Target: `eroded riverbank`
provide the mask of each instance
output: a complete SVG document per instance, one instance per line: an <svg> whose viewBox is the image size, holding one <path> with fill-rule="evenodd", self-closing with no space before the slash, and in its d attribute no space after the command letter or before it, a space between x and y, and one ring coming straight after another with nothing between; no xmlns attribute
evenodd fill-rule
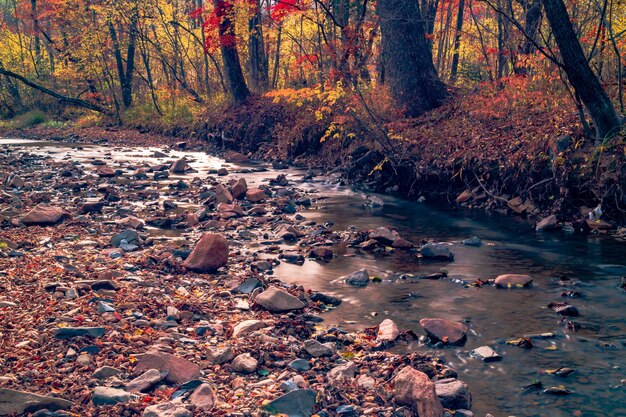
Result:
<svg viewBox="0 0 626 417"><path fill-rule="evenodd" d="M388 380L403 357L392 358L386 351L373 351L375 335L362 330L390 318L403 330L413 330L418 337L424 334L418 321L425 317L439 317L468 325L468 340L463 347L435 347L420 340L398 341L392 352L416 352L440 355L471 388L475 414L531 416L550 415L621 415L623 405L624 320L618 279L624 272L622 244L603 238L534 233L531 223L473 212L454 213L386 196L382 207L365 206L366 197L326 177L312 177L302 170L275 170L259 164L230 164L227 175L219 176L223 161L200 153L171 150L37 144L21 148L13 145L2 150L5 174L15 173L24 180L24 187L7 187L6 193L21 196L21 208L12 200L3 201L6 231L19 245L13 258L7 258L8 296L24 316L7 313L4 320L31 324L29 304L49 314L34 319L36 333L3 341L6 350L30 339L34 340L19 348L29 352L8 360L11 377L2 383L15 388L53 388L81 399L79 408L89 407L95 365L115 365L123 371L120 387L136 366L132 358L158 343L201 364L212 384L229 390L216 392L220 401L234 405L219 412L255 411L266 401L280 394L280 383L296 374L284 362L299 357L311 359L299 346L308 338L334 342L340 355L310 360L314 369L303 374L308 385L322 391L326 399L318 402L318 410L334 415L338 405L355 405L357 414L391 415L400 410L394 403ZM341 297L343 304L321 316L325 322L298 314L272 315L255 306L250 295L237 295L231 290L252 275L269 285L274 278ZM186 256L198 237L207 230L226 234L232 245L228 270L210 278L183 271L178 258ZM107 326L106 343L81 368L71 356L65 359L68 343L47 340L59 323L77 325L75 321ZM427 240L444 241L455 255L454 262L418 260L415 250L393 249L381 239L366 250L367 231L389 226L415 245ZM73 212L88 202L104 201L101 213L74 214L74 220L52 227L10 227L12 221L28 211L40 198ZM243 215L216 206L216 185L243 176L251 189L262 185L267 196L259 204L243 200ZM117 315L98 315L91 291L78 281L97 277L109 270L118 271L123 290L107 294ZM236 353L251 352L260 371L242 378L230 365L215 368L205 357L208 348L233 344ZM131 214L147 224L139 250L124 252L119 260L109 238L129 227L117 222ZM328 372L341 364L339 356L357 363L358 372L374 379L374 386L352 383L347 394L333 387ZM527 273L534 277L533 288L506 290L494 288L487 281L505 273ZM23 377L24 359L52 358L59 354L56 377L46 379L45 368L32 378ZM269 324L259 333L268 347L249 337L232 338L228 329L246 318ZM484 344L494 347L504 360L486 365L467 352ZM562 319L546 305L564 300L578 307L581 317ZM365 287L348 286L341 277L364 267L374 279ZM192 171L154 180L154 173L169 172L170 164L186 154ZM77 285L79 298L67 298L67 291L46 291L45 284L60 277L65 287ZM330 261L305 259L312 248L326 248L334 254ZM86 384L80 388L56 387L65 372ZM507 341L539 334L530 350L511 345ZM163 401L173 395L164 390L143 405L117 406L116 411ZM543 393L544 389L563 384L572 394L561 397ZM544 373L565 366L577 371L566 378ZM465 246L461 241L477 234L482 240L481 247ZM136 325L138 313L148 317L150 332ZM536 379L543 381L543 388L520 391ZM295 285L290 292L308 302L307 293ZM439 280L419 279L442 271L448 275ZM171 317L167 307L193 312ZM320 313L314 301L305 313ZM91 346L81 339L73 349ZM582 296L576 299L561 297L561 293ZM198 337L198 327L211 328ZM333 330L335 325L357 335ZM41 242L53 230L51 240ZM143 169L147 179L136 175ZM445 377L444 366L436 370Z"/></svg>

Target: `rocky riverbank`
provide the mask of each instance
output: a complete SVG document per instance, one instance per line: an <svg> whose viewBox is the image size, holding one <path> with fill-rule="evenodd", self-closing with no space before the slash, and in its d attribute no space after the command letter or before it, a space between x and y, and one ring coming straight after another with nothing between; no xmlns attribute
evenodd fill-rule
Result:
<svg viewBox="0 0 626 417"><path fill-rule="evenodd" d="M422 319L422 336L384 320L376 327L353 332L324 325L324 313L342 300L298 286L290 286L274 278L271 270L280 262L301 263L308 257L324 263L336 256L357 256L362 251L385 253L407 251L419 256L450 260L453 256L445 246L427 244L421 248L387 227L370 230L334 230L332 225L307 220L297 212L317 199L280 175L250 187L244 177L258 168L232 165L196 173L190 165L193 160L174 158L171 149L163 147L145 156L150 162L139 163L131 157L140 149L114 149L115 134L110 134L109 147L84 160L43 156L26 148L5 147L0 154L3 189L1 195L0 308L1 334L0 415L29 414L40 416L86 415L155 416L227 415L232 416L288 415L293 416L413 416L472 415L470 390L442 360L418 353L394 354L388 348L418 338L438 346L464 343L466 324L435 318ZM361 270L345 284L366 285L376 278ZM245 163L246 156L232 152L226 155L232 162ZM193 141L171 145L176 150L193 148ZM143 145L155 145L155 136L148 136Z"/></svg>

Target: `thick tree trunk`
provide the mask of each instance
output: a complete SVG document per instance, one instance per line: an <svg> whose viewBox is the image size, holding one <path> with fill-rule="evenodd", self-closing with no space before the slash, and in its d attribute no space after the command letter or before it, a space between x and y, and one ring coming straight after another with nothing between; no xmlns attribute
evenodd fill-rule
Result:
<svg viewBox="0 0 626 417"><path fill-rule="evenodd" d="M424 23L420 14L418 3L414 0L378 0L378 9L381 20L382 42L385 70L385 81L396 104L403 111L406 116L414 117L439 106L443 103L447 95L446 87L439 79L434 67L430 48L426 38Z"/></svg>
<svg viewBox="0 0 626 417"><path fill-rule="evenodd" d="M249 21L249 55L250 77L252 86L257 92L261 93L267 90L269 82L268 67L268 61L265 49L262 26L261 6L259 0L257 0L255 12Z"/></svg>
<svg viewBox="0 0 626 417"><path fill-rule="evenodd" d="M599 80L590 67L574 30L563 0L543 0L544 8L562 57L565 71L571 84L588 110L596 128L596 139L603 139L617 133L621 125L621 121L610 99L601 85Z"/></svg>
<svg viewBox="0 0 626 417"><path fill-rule="evenodd" d="M136 41L138 30L138 12L136 4L130 17L129 36L129 41L127 49L126 68L124 68L124 61L122 55L119 41L114 24L110 19L108 23L110 36L112 40L117 69L122 95L123 104L127 108L132 105L132 90L135 65L135 59Z"/></svg>
<svg viewBox="0 0 626 417"><path fill-rule="evenodd" d="M219 32L220 48L225 72L230 92L236 103L241 104L249 97L250 93L243 75L237 49L234 23L231 19L233 15L233 4L228 0L214 0L215 11L216 15L219 20Z"/></svg>

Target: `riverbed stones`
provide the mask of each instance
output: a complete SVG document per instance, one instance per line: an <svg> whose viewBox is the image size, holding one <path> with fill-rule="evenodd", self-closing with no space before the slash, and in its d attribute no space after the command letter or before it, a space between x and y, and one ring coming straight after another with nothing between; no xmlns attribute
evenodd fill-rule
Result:
<svg viewBox="0 0 626 417"><path fill-rule="evenodd" d="M496 287L501 288L527 288L532 286L533 279L531 276L522 274L505 274L497 277L494 283Z"/></svg>
<svg viewBox="0 0 626 417"><path fill-rule="evenodd" d="M440 318L425 318L420 320L420 324L430 338L437 342L441 342L445 344L456 345L460 345L464 343L466 339L467 328L464 324Z"/></svg>
<svg viewBox="0 0 626 417"><path fill-rule="evenodd" d="M376 341L379 343L388 344L393 342L400 336L400 332L397 326L393 320L389 319L385 319L379 324L378 329Z"/></svg>
<svg viewBox="0 0 626 417"><path fill-rule="evenodd" d="M544 218L536 224L535 228L537 232L545 231L549 231L556 230L558 227L558 221L556 216L555 215L551 215Z"/></svg>
<svg viewBox="0 0 626 417"><path fill-rule="evenodd" d="M122 371L116 368L108 366L102 366L94 371L93 376L95 378L100 380L104 380L111 377L115 376L119 376L122 372Z"/></svg>
<svg viewBox="0 0 626 417"><path fill-rule="evenodd" d="M126 389L129 391L143 392L149 390L153 386L162 381L166 374L162 374L159 370L155 369L150 369L145 372L132 380L126 385Z"/></svg>
<svg viewBox="0 0 626 417"><path fill-rule="evenodd" d="M243 353L234 358L231 364L233 371L246 374L256 371L259 362L248 353Z"/></svg>
<svg viewBox="0 0 626 417"><path fill-rule="evenodd" d="M192 417L192 413L181 405L175 404L172 402L163 403L149 406L143 411L142 417Z"/></svg>
<svg viewBox="0 0 626 417"><path fill-rule="evenodd" d="M110 167L106 165L101 165L96 168L96 171L99 177L104 178L110 178L115 176L115 171Z"/></svg>
<svg viewBox="0 0 626 417"><path fill-rule="evenodd" d="M58 224L65 219L70 217L69 213L58 207L42 204L38 204L25 215L21 220L24 225L29 226L49 226Z"/></svg>
<svg viewBox="0 0 626 417"><path fill-rule="evenodd" d="M246 197L250 202L256 203L261 202L267 198L267 194L262 190L258 188L253 188L246 191Z"/></svg>
<svg viewBox="0 0 626 417"><path fill-rule="evenodd" d="M357 370L357 366L351 361L336 366L330 370L328 375L331 380L336 383L339 382L344 382L350 380L356 376Z"/></svg>
<svg viewBox="0 0 626 417"><path fill-rule="evenodd" d="M244 198L248 189L246 180L243 178L239 178L236 183L232 186L231 191L232 197L235 199L240 200Z"/></svg>
<svg viewBox="0 0 626 417"><path fill-rule="evenodd" d="M218 184L215 188L215 200L218 205L222 203L229 204L233 203L234 199L230 191L225 187L221 184Z"/></svg>
<svg viewBox="0 0 626 417"><path fill-rule="evenodd" d="M294 310L301 310L306 306L302 301L285 291L272 286L258 295L254 300L256 304L271 312L275 313L286 312Z"/></svg>
<svg viewBox="0 0 626 417"><path fill-rule="evenodd" d="M189 403L194 406L199 410L206 411L210 411L215 404L216 400L216 394L214 389L209 383L204 383L199 385L189 397Z"/></svg>
<svg viewBox="0 0 626 417"><path fill-rule="evenodd" d="M52 411L63 410L68 410L73 406L73 402L60 398L42 395L24 391L14 390L6 388L0 388L0 415L16 415L26 413L31 413L45 409Z"/></svg>
<svg viewBox="0 0 626 417"><path fill-rule="evenodd" d="M122 245L123 241L126 241L126 244L141 246L141 240L138 234L135 230L131 229L126 230L121 232L111 237L110 243L114 246L119 247Z"/></svg>
<svg viewBox="0 0 626 417"><path fill-rule="evenodd" d="M569 304L566 302L553 302L548 305L548 308L552 309L556 313L564 316L573 317L577 317L579 314L579 310L573 305Z"/></svg>
<svg viewBox="0 0 626 417"><path fill-rule="evenodd" d="M298 389L289 392L278 398L272 401L263 407L264 410L274 415L286 415L290 417L309 417L313 414L317 396L317 392L309 389Z"/></svg>
<svg viewBox="0 0 626 417"><path fill-rule="evenodd" d="M435 382L435 389L438 397L443 407L451 410L462 409L471 409L471 394L467 384L459 380L452 378L445 378L447 379L442 379Z"/></svg>
<svg viewBox="0 0 626 417"><path fill-rule="evenodd" d="M126 403L130 401L132 397L130 393L121 389L116 389L116 388L100 386L95 388L92 394L92 401L94 405L114 405L120 403Z"/></svg>
<svg viewBox="0 0 626 417"><path fill-rule="evenodd" d="M398 404L408 406L420 417L442 417L445 412L437 396L435 389L435 384L430 380L426 374L407 365L397 374L394 380L394 387L395 399Z"/></svg>
<svg viewBox="0 0 626 417"><path fill-rule="evenodd" d="M234 326L233 331L232 337L237 338L248 334L255 331L263 328L268 326L263 321L251 319L249 320L245 320L241 322Z"/></svg>
<svg viewBox="0 0 626 417"><path fill-rule="evenodd" d="M425 259L440 260L452 261L454 258L454 254L450 250L446 244L440 243L427 243L421 247L420 252Z"/></svg>
<svg viewBox="0 0 626 417"><path fill-rule="evenodd" d="M154 352L141 355L134 370L134 374L140 374L152 369L158 370L162 373L166 373L165 382L180 384L200 377L201 373L199 366L184 358L176 356L172 354L163 352Z"/></svg>
<svg viewBox="0 0 626 417"><path fill-rule="evenodd" d="M180 174L184 174L192 168L188 165L186 158L182 158L177 160L172 163L169 169L170 173Z"/></svg>
<svg viewBox="0 0 626 417"><path fill-rule="evenodd" d="M485 362L492 362L501 360L502 358L495 350L488 346L482 346L470 351L470 355Z"/></svg>
<svg viewBox="0 0 626 417"><path fill-rule="evenodd" d="M191 253L183 263L184 267L190 270L201 273L212 273L216 271L227 264L229 255L229 243L224 237L218 234L207 233L199 240Z"/></svg>
<svg viewBox="0 0 626 417"><path fill-rule="evenodd" d="M249 162L249 158L246 156L238 152L234 151L226 151L224 154L224 158L227 162L236 163L245 163Z"/></svg>
<svg viewBox="0 0 626 417"><path fill-rule="evenodd" d="M373 239L384 245L390 245L397 239L401 236L394 230L390 229L386 227L379 227L373 230L369 235L369 239Z"/></svg>
<svg viewBox="0 0 626 417"><path fill-rule="evenodd" d="M86 337L84 336L95 338L103 336L106 330L102 327L63 327L55 330L54 337L58 339L69 339L75 337Z"/></svg>
<svg viewBox="0 0 626 417"><path fill-rule="evenodd" d="M232 348L228 346L225 347L209 347L207 351L207 360L211 363L215 365L221 365L228 362L233 361L234 355Z"/></svg>
<svg viewBox="0 0 626 417"><path fill-rule="evenodd" d="M318 341L314 339L309 339L304 342L303 345L304 350L310 355L315 358L327 356L331 356L335 354L336 350L335 346L329 342L323 344Z"/></svg>
<svg viewBox="0 0 626 417"><path fill-rule="evenodd" d="M366 286L369 282L369 274L367 269L363 269L353 272L346 276L345 281L348 284L356 286Z"/></svg>

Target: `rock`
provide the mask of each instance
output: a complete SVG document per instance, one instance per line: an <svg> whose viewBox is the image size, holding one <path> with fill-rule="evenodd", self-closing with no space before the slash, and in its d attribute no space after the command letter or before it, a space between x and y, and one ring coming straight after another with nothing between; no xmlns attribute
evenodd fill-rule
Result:
<svg viewBox="0 0 626 417"><path fill-rule="evenodd" d="M277 313L303 309L306 305L296 297L282 290L275 287L269 287L269 288L257 296L254 300L256 304L271 312Z"/></svg>
<svg viewBox="0 0 626 417"><path fill-rule="evenodd" d="M113 246L118 247L122 246L122 241L126 241L127 244L133 245L137 245L137 246L141 245L141 240L137 232L133 229L129 229L115 235L111 237L110 242Z"/></svg>
<svg viewBox="0 0 626 417"><path fill-rule="evenodd" d="M183 264L184 267L193 271L201 273L210 273L214 272L221 267L227 265L229 254L229 243L225 238L217 234L207 233L197 243L195 247Z"/></svg>
<svg viewBox="0 0 626 417"><path fill-rule="evenodd" d="M435 384L431 382L427 375L407 365L397 374L394 381L395 399L398 404L409 406L416 412L419 417L442 417L445 412L437 396L435 389Z"/></svg>
<svg viewBox="0 0 626 417"><path fill-rule="evenodd" d="M131 394L123 390L109 387L104 387L100 386L95 388L92 395L92 401L94 405L112 405L120 403L126 403L131 401Z"/></svg>
<svg viewBox="0 0 626 417"><path fill-rule="evenodd" d="M546 394L548 394L558 396L563 396L568 395L572 393L572 391L561 385L560 386L556 386L550 387L542 391Z"/></svg>
<svg viewBox="0 0 626 417"><path fill-rule="evenodd" d="M73 405L73 403L61 398L46 396L38 394L4 388L0 388L0 415L15 415L27 413L33 413L39 410L47 409L51 411L62 410L69 410Z"/></svg>
<svg viewBox="0 0 626 417"><path fill-rule="evenodd" d="M374 389L374 388L376 384L376 380L372 377L368 375L362 374L357 379L357 385L361 387L369 390Z"/></svg>
<svg viewBox="0 0 626 417"><path fill-rule="evenodd" d="M435 382L435 389L438 397L443 407L453 410L460 409L471 409L471 394L468 385L463 382L453 378L447 378Z"/></svg>
<svg viewBox="0 0 626 417"><path fill-rule="evenodd" d="M164 379L165 375L156 369L150 369L145 372L132 380L125 386L128 391L142 392L146 391Z"/></svg>
<svg viewBox="0 0 626 417"><path fill-rule="evenodd" d="M239 205L233 204L220 203L217 208L217 211L221 213L228 213L235 216L240 217L244 215L243 209Z"/></svg>
<svg viewBox="0 0 626 417"><path fill-rule="evenodd" d="M67 339L75 337L82 337L84 336L96 338L104 335L105 331L104 327L65 327L63 328L59 328L55 330L54 337L58 339Z"/></svg>
<svg viewBox="0 0 626 417"><path fill-rule="evenodd" d="M313 339L309 339L304 342L303 346L305 351L310 355L315 358L325 356L331 356L335 354L336 348L331 343L327 343L323 344L318 341Z"/></svg>
<svg viewBox="0 0 626 417"><path fill-rule="evenodd" d="M535 226L536 231L547 231L556 230L558 227L558 223L557 218L555 215L551 215L538 222L536 226L536 228Z"/></svg>
<svg viewBox="0 0 626 417"><path fill-rule="evenodd" d="M230 362L234 357L233 351L231 347L222 347L224 348L216 347L210 347L207 352L207 360L216 365L221 365L225 363Z"/></svg>
<svg viewBox="0 0 626 417"><path fill-rule="evenodd" d="M232 363L232 368L235 372L244 373L251 373L257 370L258 363L259 362L248 353L244 353L239 355L235 357Z"/></svg>
<svg viewBox="0 0 626 417"><path fill-rule="evenodd" d="M253 189L249 189L246 193L246 198L251 202L255 203L260 202L267 198L267 197L266 193L262 190L257 188L251 188Z"/></svg>
<svg viewBox="0 0 626 417"><path fill-rule="evenodd" d="M411 242L402 238L398 238L393 241L391 246L394 248L399 249L412 249L415 245Z"/></svg>
<svg viewBox="0 0 626 417"><path fill-rule="evenodd" d="M198 409L204 411L210 411L215 404L216 400L216 395L214 390L212 386L207 383L203 383L195 389L188 399L191 405L195 406Z"/></svg>
<svg viewBox="0 0 626 417"><path fill-rule="evenodd" d="M101 165L96 168L96 171L100 178L107 178L114 177L115 175L115 171L110 167L106 165Z"/></svg>
<svg viewBox="0 0 626 417"><path fill-rule="evenodd" d="M337 382L343 382L354 378L357 372L357 367L353 362L349 361L349 362L337 366L330 370L328 375L330 380Z"/></svg>
<svg viewBox="0 0 626 417"><path fill-rule="evenodd" d="M219 204L223 203L227 204L231 204L234 200L233 196L232 195L229 190L225 188L222 184L218 184L215 188L215 194L216 202Z"/></svg>
<svg viewBox="0 0 626 417"><path fill-rule="evenodd" d="M332 259L334 255L332 249L328 247L324 246L319 246L312 248L310 252L309 253L309 257L312 258L324 259L329 260L327 259Z"/></svg>
<svg viewBox="0 0 626 417"><path fill-rule="evenodd" d="M304 359L296 359L289 363L289 367L297 371L306 371L310 369L311 369L310 362Z"/></svg>
<svg viewBox="0 0 626 417"><path fill-rule="evenodd" d="M267 327L267 324L259 320L244 320L236 325L233 329L232 337L237 338L262 328Z"/></svg>
<svg viewBox="0 0 626 417"><path fill-rule="evenodd" d="M86 202L82 204L79 211L81 214L96 213L101 213L104 207L104 202L102 201L98 201L94 202Z"/></svg>
<svg viewBox="0 0 626 417"><path fill-rule="evenodd" d="M28 213L20 221L27 226L32 226L36 225L43 226L54 225L71 216L66 212L60 208L42 204L38 204Z"/></svg>
<svg viewBox="0 0 626 417"><path fill-rule="evenodd" d="M317 396L317 392L309 389L300 389L291 391L265 405L263 409L271 414L285 415L289 417L311 417L313 414Z"/></svg>
<svg viewBox="0 0 626 417"><path fill-rule="evenodd" d="M401 236L394 230L384 227L380 227L369 233L369 239L375 239L380 243L384 245L389 245L393 243L397 239Z"/></svg>
<svg viewBox="0 0 626 417"><path fill-rule="evenodd" d="M345 278L345 282L351 285L360 286L366 286L369 282L369 274L367 269L362 269L351 273Z"/></svg>
<svg viewBox="0 0 626 417"><path fill-rule="evenodd" d="M501 288L526 288L531 286L533 281L532 277L528 275L518 274L505 274L497 277L494 282L496 287Z"/></svg>
<svg viewBox="0 0 626 417"><path fill-rule="evenodd" d="M312 302L320 302L324 304L327 304L337 306L339 305L343 302L340 298L330 295L318 292L314 292L309 295Z"/></svg>
<svg viewBox="0 0 626 417"><path fill-rule="evenodd" d="M244 198L248 189L246 180L243 178L239 178L238 180L233 186L231 190L232 197L239 200Z"/></svg>
<svg viewBox="0 0 626 417"><path fill-rule="evenodd" d="M548 307L558 314L565 316L572 317L576 317L579 315L579 311L576 307L565 302L553 302L548 305Z"/></svg>
<svg viewBox="0 0 626 417"><path fill-rule="evenodd" d="M397 326L393 320L389 319L384 319L378 327L377 337L376 342L379 343L388 344L393 342L400 336L400 332Z"/></svg>
<svg viewBox="0 0 626 417"><path fill-rule="evenodd" d="M180 384L195 379L199 378L201 374L199 366L183 358L168 353L158 352L153 353L148 353L144 354L140 357L134 370L134 374L139 374L151 369L156 369L163 373L167 373L164 379L166 382Z"/></svg>
<svg viewBox="0 0 626 417"><path fill-rule="evenodd" d="M234 151L226 151L224 154L224 158L227 162L236 163L245 163L249 162L249 158L246 156L238 152Z"/></svg>
<svg viewBox="0 0 626 417"><path fill-rule="evenodd" d="M241 284L236 288L237 291L243 294L251 294L254 290L258 288L262 288L262 284L258 279L251 277L252 278L248 278Z"/></svg>
<svg viewBox="0 0 626 417"><path fill-rule="evenodd" d="M469 190L464 190L462 193L457 196L456 201L459 205L460 204L464 203L470 200L473 196L472 192Z"/></svg>
<svg viewBox="0 0 626 417"><path fill-rule="evenodd" d="M488 346L483 346L470 351L470 355L479 359L485 362L492 362L501 360L503 358L495 350Z"/></svg>
<svg viewBox="0 0 626 417"><path fill-rule="evenodd" d="M122 372L121 370L108 366L102 366L94 371L93 376L93 377L97 379L102 380L115 376L119 376Z"/></svg>
<svg viewBox="0 0 626 417"><path fill-rule="evenodd" d="M188 165L186 158L181 158L172 163L169 169L170 173L181 174L183 174L192 168Z"/></svg>
<svg viewBox="0 0 626 417"><path fill-rule="evenodd" d="M482 245L482 242L480 238L476 236L473 236L473 237L466 239L462 241L462 244L466 246L472 246L477 247Z"/></svg>
<svg viewBox="0 0 626 417"><path fill-rule="evenodd" d="M444 260L450 260L450 261L454 259L454 254L450 250L446 244L440 243L427 243L421 247L420 252L423 257L427 259Z"/></svg>
<svg viewBox="0 0 626 417"><path fill-rule="evenodd" d="M171 402L166 402L168 403L163 403L146 407L141 417L192 417L192 413L184 407L180 405L174 404Z"/></svg>
<svg viewBox="0 0 626 417"><path fill-rule="evenodd" d="M445 344L458 345L463 344L466 338L467 327L461 323L449 321L450 320L435 318L425 318L420 320L420 324L431 339L435 341L439 341Z"/></svg>

